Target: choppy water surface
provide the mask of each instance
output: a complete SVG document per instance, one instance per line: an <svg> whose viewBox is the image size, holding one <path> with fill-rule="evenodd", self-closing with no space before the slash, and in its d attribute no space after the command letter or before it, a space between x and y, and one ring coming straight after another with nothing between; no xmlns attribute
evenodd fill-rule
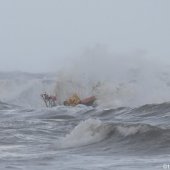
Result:
<svg viewBox="0 0 170 170"><path fill-rule="evenodd" d="M80 169L87 170L106 170L143 169L166 169L170 163L170 103L147 105L133 109L129 108L103 109L98 107L94 108L80 105L76 107L69 107L59 106L49 109L25 109L1 103L0 108L0 169L12 169L17 170L24 169L31 169L38 170L47 169L52 170L56 169L67 170L76 170Z"/></svg>

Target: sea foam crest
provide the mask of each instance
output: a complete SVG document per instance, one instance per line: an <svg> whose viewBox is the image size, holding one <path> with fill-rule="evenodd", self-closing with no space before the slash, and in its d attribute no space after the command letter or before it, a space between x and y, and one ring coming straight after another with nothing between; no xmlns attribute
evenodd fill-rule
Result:
<svg viewBox="0 0 170 170"><path fill-rule="evenodd" d="M138 124L136 125L120 125L116 126L116 130L119 131L117 132L126 137L127 136L136 135L134 134L141 133L139 134L145 133L149 131L152 131L158 129L158 128L150 126L151 125L142 124Z"/></svg>
<svg viewBox="0 0 170 170"><path fill-rule="evenodd" d="M97 119L88 119L86 120L81 122L68 134L63 138L60 141L60 147L63 148L73 147L84 146L90 144L96 143L103 140L107 137L111 130L108 126L102 123L103 122Z"/></svg>

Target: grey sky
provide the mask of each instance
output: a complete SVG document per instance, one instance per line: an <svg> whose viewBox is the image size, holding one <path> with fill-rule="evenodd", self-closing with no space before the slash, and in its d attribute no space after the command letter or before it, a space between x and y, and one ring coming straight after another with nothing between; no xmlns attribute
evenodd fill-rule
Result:
<svg viewBox="0 0 170 170"><path fill-rule="evenodd" d="M0 0L0 71L8 71L17 70L37 72L55 71L62 67L70 61L74 55L76 56L84 50L84 49L95 46L97 44L104 44L117 53L132 51L138 49L146 50L151 56L164 57L170 58L170 0Z"/></svg>

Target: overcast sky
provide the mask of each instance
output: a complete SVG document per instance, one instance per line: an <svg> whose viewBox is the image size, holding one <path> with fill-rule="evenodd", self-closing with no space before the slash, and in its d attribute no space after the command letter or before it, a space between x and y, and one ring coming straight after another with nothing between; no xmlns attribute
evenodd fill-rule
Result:
<svg viewBox="0 0 170 170"><path fill-rule="evenodd" d="M0 0L0 71L10 71L17 70L35 72L39 72L56 71L60 68L69 63L73 56L77 56L83 52L86 48L91 48L97 44L105 45L117 53L124 53L135 50L146 50L151 56L158 57L165 57L170 59L170 0Z"/></svg>

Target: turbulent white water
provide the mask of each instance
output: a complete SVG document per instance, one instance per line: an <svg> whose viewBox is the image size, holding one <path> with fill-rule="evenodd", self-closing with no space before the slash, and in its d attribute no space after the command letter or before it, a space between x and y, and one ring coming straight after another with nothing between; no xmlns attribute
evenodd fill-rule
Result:
<svg viewBox="0 0 170 170"><path fill-rule="evenodd" d="M97 104L103 107L107 107L136 106L152 103L159 103L169 101L170 98L168 93L170 89L170 66L163 61L151 60L146 56L141 56L137 53L126 56L114 55L104 50L106 49L93 49L88 51L82 56L80 61L75 60L73 66L54 74L31 74L19 72L9 73L0 73L0 100L2 101L20 105L37 107L44 106L43 102L41 101L40 94L46 91L50 94L55 94L58 98L58 104L62 104L64 100L74 93L76 93L82 98L94 95L97 97Z"/></svg>
<svg viewBox="0 0 170 170"><path fill-rule="evenodd" d="M53 88L55 84L55 76L52 74L34 74L18 72L16 72L2 73L4 72L0 73L0 101L2 101L28 107L37 107L41 106L42 107L44 105L40 97L40 94L46 91L47 92L52 94L53 92Z"/></svg>
<svg viewBox="0 0 170 170"><path fill-rule="evenodd" d="M76 73L70 67L69 71L61 72L57 74L43 74L13 73L0 73L0 80L0 149L1 153L0 158L0 169L4 170L15 169L31 169L38 170L47 169L51 170L56 169L70 170L79 169L89 170L118 169L118 170L145 169L149 170L162 168L169 165L170 151L170 129L169 122L170 104L167 102L170 98L165 92L169 90L168 77L169 73L166 69L166 74L156 70L150 74L151 79L148 78L148 70L146 73L142 72L145 76L141 82L141 73L131 70L123 82L117 79L108 81L99 78L94 70L93 75L84 75L80 72ZM45 91L51 94L56 94L58 98L58 104L62 104L65 99L73 93L77 93L82 98L92 95L95 95L97 99L97 107L89 107L81 105L74 107L67 107L60 105L53 108L46 108L39 95ZM153 102L167 101L159 105ZM140 107L136 105L147 104Z"/></svg>
<svg viewBox="0 0 170 170"><path fill-rule="evenodd" d="M149 170L166 168L170 163L170 128L169 124L170 118L170 97L169 93L170 89L170 68L165 62L152 60L138 53L127 56L114 55L103 49L92 49L84 53L80 61L74 60L73 66L54 74L34 74L18 72L4 73L0 72L0 149L1 153L0 158L0 169L4 170L13 169L33 169L38 170L47 169L51 170L56 169L69 170L80 169L88 170L119 169L117 170L145 169ZM77 93L82 99L92 95L96 96L96 107L89 107L81 105L74 107L66 107L62 105L64 100L74 93ZM46 108L40 96L44 92L57 96L57 100L58 106L51 108Z"/></svg>
<svg viewBox="0 0 170 170"><path fill-rule="evenodd" d="M110 170L114 169L129 170L133 169L137 170L142 169L150 170L154 169L158 170L169 164L170 154L170 127L169 123L170 119L170 103L166 103L150 105L144 105L144 106L132 109L128 108L105 109L89 107L81 105L74 107L59 106L52 108L30 109L26 109L8 104L0 103L0 149L1 153L0 158L0 169L4 170L17 169L31 169L38 170L47 169L51 170L55 169L72 170L77 169L92 170L90 169L99 170L107 169Z"/></svg>
<svg viewBox="0 0 170 170"><path fill-rule="evenodd" d="M75 147L87 145L91 144L96 143L106 138L109 133L111 130L105 124L104 126L100 120L90 119L89 119L82 122L72 130L70 134L66 135L62 140L61 138L60 144L61 146L59 147L64 148ZM82 135L83 133L83 137Z"/></svg>

